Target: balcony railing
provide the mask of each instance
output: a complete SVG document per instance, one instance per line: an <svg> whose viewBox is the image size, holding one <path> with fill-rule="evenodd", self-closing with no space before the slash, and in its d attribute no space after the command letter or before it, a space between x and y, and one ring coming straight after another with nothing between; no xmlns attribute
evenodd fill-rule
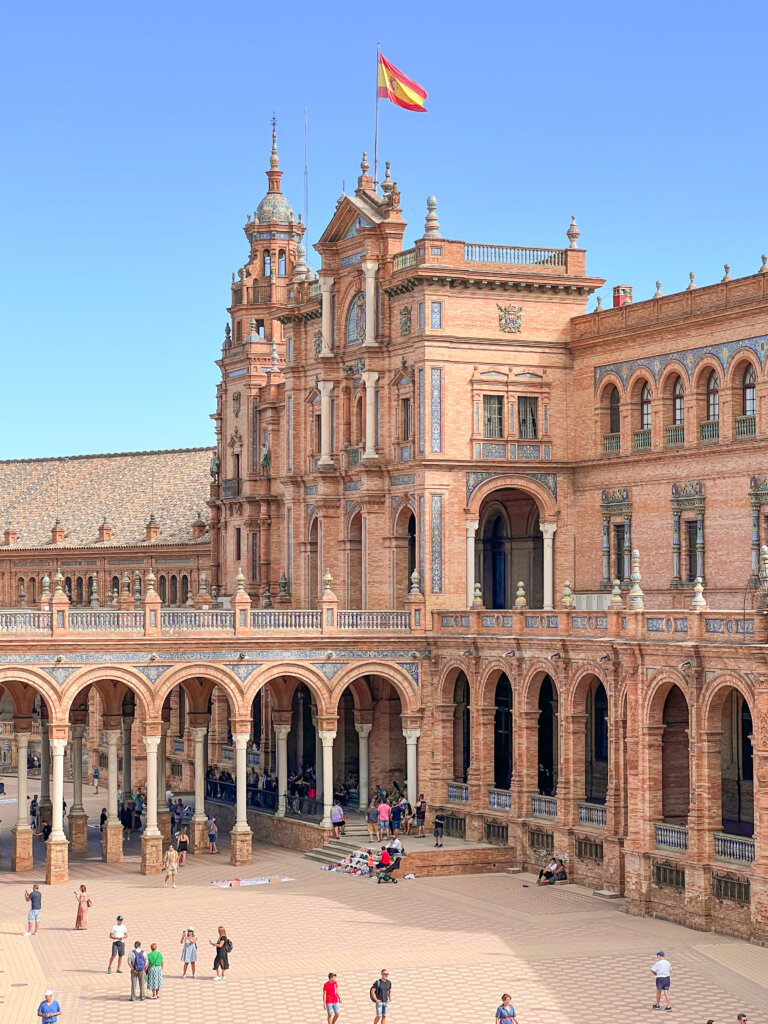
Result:
<svg viewBox="0 0 768 1024"><path fill-rule="evenodd" d="M489 808L511 810L511 795L509 791L492 788L488 790L489 804Z"/></svg>
<svg viewBox="0 0 768 1024"><path fill-rule="evenodd" d="M609 434L604 434L603 441L605 453L618 453L620 450L620 433L607 433Z"/></svg>
<svg viewBox="0 0 768 1024"><path fill-rule="evenodd" d="M634 450L647 450L651 449L651 429L642 429L634 431Z"/></svg>
<svg viewBox="0 0 768 1024"><path fill-rule="evenodd" d="M337 617L337 625L340 630L371 630L408 631L410 627L410 611L353 611L339 611Z"/></svg>
<svg viewBox="0 0 768 1024"><path fill-rule="evenodd" d="M393 262L393 270L397 271L415 266L416 264L416 252L415 247L395 255Z"/></svg>
<svg viewBox="0 0 768 1024"><path fill-rule="evenodd" d="M719 440L719 420L700 421L699 427L700 441L715 441Z"/></svg>
<svg viewBox="0 0 768 1024"><path fill-rule="evenodd" d="M755 437L756 433L756 417L753 415L744 415L742 416L737 416L735 420L735 435L737 439Z"/></svg>
<svg viewBox="0 0 768 1024"><path fill-rule="evenodd" d="M580 801L578 804L578 819L580 824L603 828L606 826L607 818L606 808L602 806Z"/></svg>
<svg viewBox="0 0 768 1024"><path fill-rule="evenodd" d="M533 816L547 818L556 818L557 814L557 798L540 795L531 795L531 811Z"/></svg>
<svg viewBox="0 0 768 1024"><path fill-rule="evenodd" d="M680 424L666 426L666 442L667 446L684 445L684 425Z"/></svg>
<svg viewBox="0 0 768 1024"><path fill-rule="evenodd" d="M468 785L461 783L448 783L447 787L448 795L448 801L451 803L468 803L469 798Z"/></svg>
<svg viewBox="0 0 768 1024"><path fill-rule="evenodd" d="M0 613L0 632L18 633L41 632L51 633L51 616L49 612L45 612L29 610L30 611L10 611Z"/></svg>
<svg viewBox="0 0 768 1024"><path fill-rule="evenodd" d="M222 480L222 491L221 489L222 498L232 498L239 497L241 492L241 478L230 478Z"/></svg>
<svg viewBox="0 0 768 1024"><path fill-rule="evenodd" d="M655 830L655 837L656 847L660 849L666 849L681 852L687 851L688 847L688 829L683 827L664 823L657 822L654 824Z"/></svg>
<svg viewBox="0 0 768 1024"><path fill-rule="evenodd" d="M294 610L290 609L270 610L265 609L251 611L251 628L258 630L319 630L321 626L321 614L319 610Z"/></svg>
<svg viewBox="0 0 768 1024"><path fill-rule="evenodd" d="M714 839L715 847L715 857L722 860L735 861L743 863L751 863L755 858L755 844L754 839L729 835L722 833L715 833Z"/></svg>
<svg viewBox="0 0 768 1024"><path fill-rule="evenodd" d="M194 610L166 611L162 610L160 616L162 630L205 631L232 631L234 627L234 612L226 610L221 611L213 610Z"/></svg>
<svg viewBox="0 0 768 1024"><path fill-rule="evenodd" d="M144 631L144 611L125 611L109 609L70 611L69 616L69 627L71 631L84 632L116 631L120 632L131 631Z"/></svg>
<svg viewBox="0 0 768 1024"><path fill-rule="evenodd" d="M465 262L493 263L506 265L527 266L536 268L565 267L566 263L566 251L531 247L518 247L498 245L472 244L464 244Z"/></svg>

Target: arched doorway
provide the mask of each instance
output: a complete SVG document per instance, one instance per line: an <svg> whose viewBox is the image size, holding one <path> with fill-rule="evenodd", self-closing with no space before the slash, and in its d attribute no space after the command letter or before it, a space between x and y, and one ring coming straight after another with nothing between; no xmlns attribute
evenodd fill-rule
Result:
<svg viewBox="0 0 768 1024"><path fill-rule="evenodd" d="M497 683L495 694L494 739L494 788L509 790L511 782L513 767L513 748L512 715L513 700L511 687L508 677L503 672Z"/></svg>
<svg viewBox="0 0 768 1024"><path fill-rule="evenodd" d="M753 746L752 741L753 725L751 713L748 703L736 689L730 689L723 703L722 714L721 773L722 799L722 829L725 834L752 837L754 830Z"/></svg>
<svg viewBox="0 0 768 1024"><path fill-rule="evenodd" d="M550 676L545 675L540 685L538 703L539 714L538 727L538 787L540 795L555 796L557 789L559 747L558 738L558 697L557 690Z"/></svg>
<svg viewBox="0 0 768 1024"><path fill-rule="evenodd" d="M468 681L465 674L462 670L458 675L454 686L453 745L453 780L466 784L470 762L470 693Z"/></svg>
<svg viewBox="0 0 768 1024"><path fill-rule="evenodd" d="M662 815L664 823L687 827L689 810L690 791L689 742L689 710L687 701L680 687L675 684L671 688L665 700L662 719L664 727L662 738Z"/></svg>
<svg viewBox="0 0 768 1024"><path fill-rule="evenodd" d="M362 609L364 605L364 576L363 553L363 527L362 514L359 510L353 517L349 526L348 553L348 608L353 609Z"/></svg>
<svg viewBox="0 0 768 1024"><path fill-rule="evenodd" d="M319 524L317 515L315 515L310 524L308 535L307 568L307 606L312 609L319 607L319 587L320 583L319 564Z"/></svg>
<svg viewBox="0 0 768 1024"><path fill-rule="evenodd" d="M491 608L513 608L518 581L523 581L528 606L539 608L543 606L543 539L539 526L539 507L531 496L515 488L508 488L494 492L484 499L480 509L478 537L476 544L476 579L480 580L484 606Z"/></svg>
<svg viewBox="0 0 768 1024"><path fill-rule="evenodd" d="M411 576L416 567L416 518L409 506L405 506L397 516L394 535L393 573L394 608L403 608L410 591L411 581Z"/></svg>
<svg viewBox="0 0 768 1024"><path fill-rule="evenodd" d="M585 801L594 804L605 804L607 791L608 771L608 704L606 691L602 682L593 681L588 690L586 700L585 745Z"/></svg>

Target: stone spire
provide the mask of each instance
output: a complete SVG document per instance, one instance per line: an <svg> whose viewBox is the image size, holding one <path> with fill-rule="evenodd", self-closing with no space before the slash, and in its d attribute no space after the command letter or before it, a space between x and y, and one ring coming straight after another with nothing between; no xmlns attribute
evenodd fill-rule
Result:
<svg viewBox="0 0 768 1024"><path fill-rule="evenodd" d="M270 159L270 169L274 171L278 169L279 165L279 158L278 154L276 130L277 120L273 114L272 123L272 145Z"/></svg>

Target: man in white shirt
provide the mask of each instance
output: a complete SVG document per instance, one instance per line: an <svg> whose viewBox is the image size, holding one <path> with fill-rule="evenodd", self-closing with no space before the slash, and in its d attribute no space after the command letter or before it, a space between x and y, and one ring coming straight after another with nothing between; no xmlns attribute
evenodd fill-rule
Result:
<svg viewBox="0 0 768 1024"><path fill-rule="evenodd" d="M122 973L121 969L122 961L125 951L125 940L127 936L127 927L124 925L122 916L118 916L115 923L112 927L110 934L112 941L112 950L107 973L111 973L112 964L116 955L118 959L117 969L116 973Z"/></svg>
<svg viewBox="0 0 768 1024"><path fill-rule="evenodd" d="M656 1001L652 1008L661 1010L660 1000L663 991L666 1003L665 1010L671 1012L670 994L669 996L671 966L669 960L666 959L663 951L658 952L656 961L651 968L656 977Z"/></svg>

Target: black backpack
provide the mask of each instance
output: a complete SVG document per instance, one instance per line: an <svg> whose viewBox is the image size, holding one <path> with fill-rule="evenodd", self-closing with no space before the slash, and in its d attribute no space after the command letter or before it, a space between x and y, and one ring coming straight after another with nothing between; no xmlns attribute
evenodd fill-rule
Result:
<svg viewBox="0 0 768 1024"><path fill-rule="evenodd" d="M233 944L231 939L227 938L224 944L224 949L227 954L231 953L233 949Z"/></svg>

